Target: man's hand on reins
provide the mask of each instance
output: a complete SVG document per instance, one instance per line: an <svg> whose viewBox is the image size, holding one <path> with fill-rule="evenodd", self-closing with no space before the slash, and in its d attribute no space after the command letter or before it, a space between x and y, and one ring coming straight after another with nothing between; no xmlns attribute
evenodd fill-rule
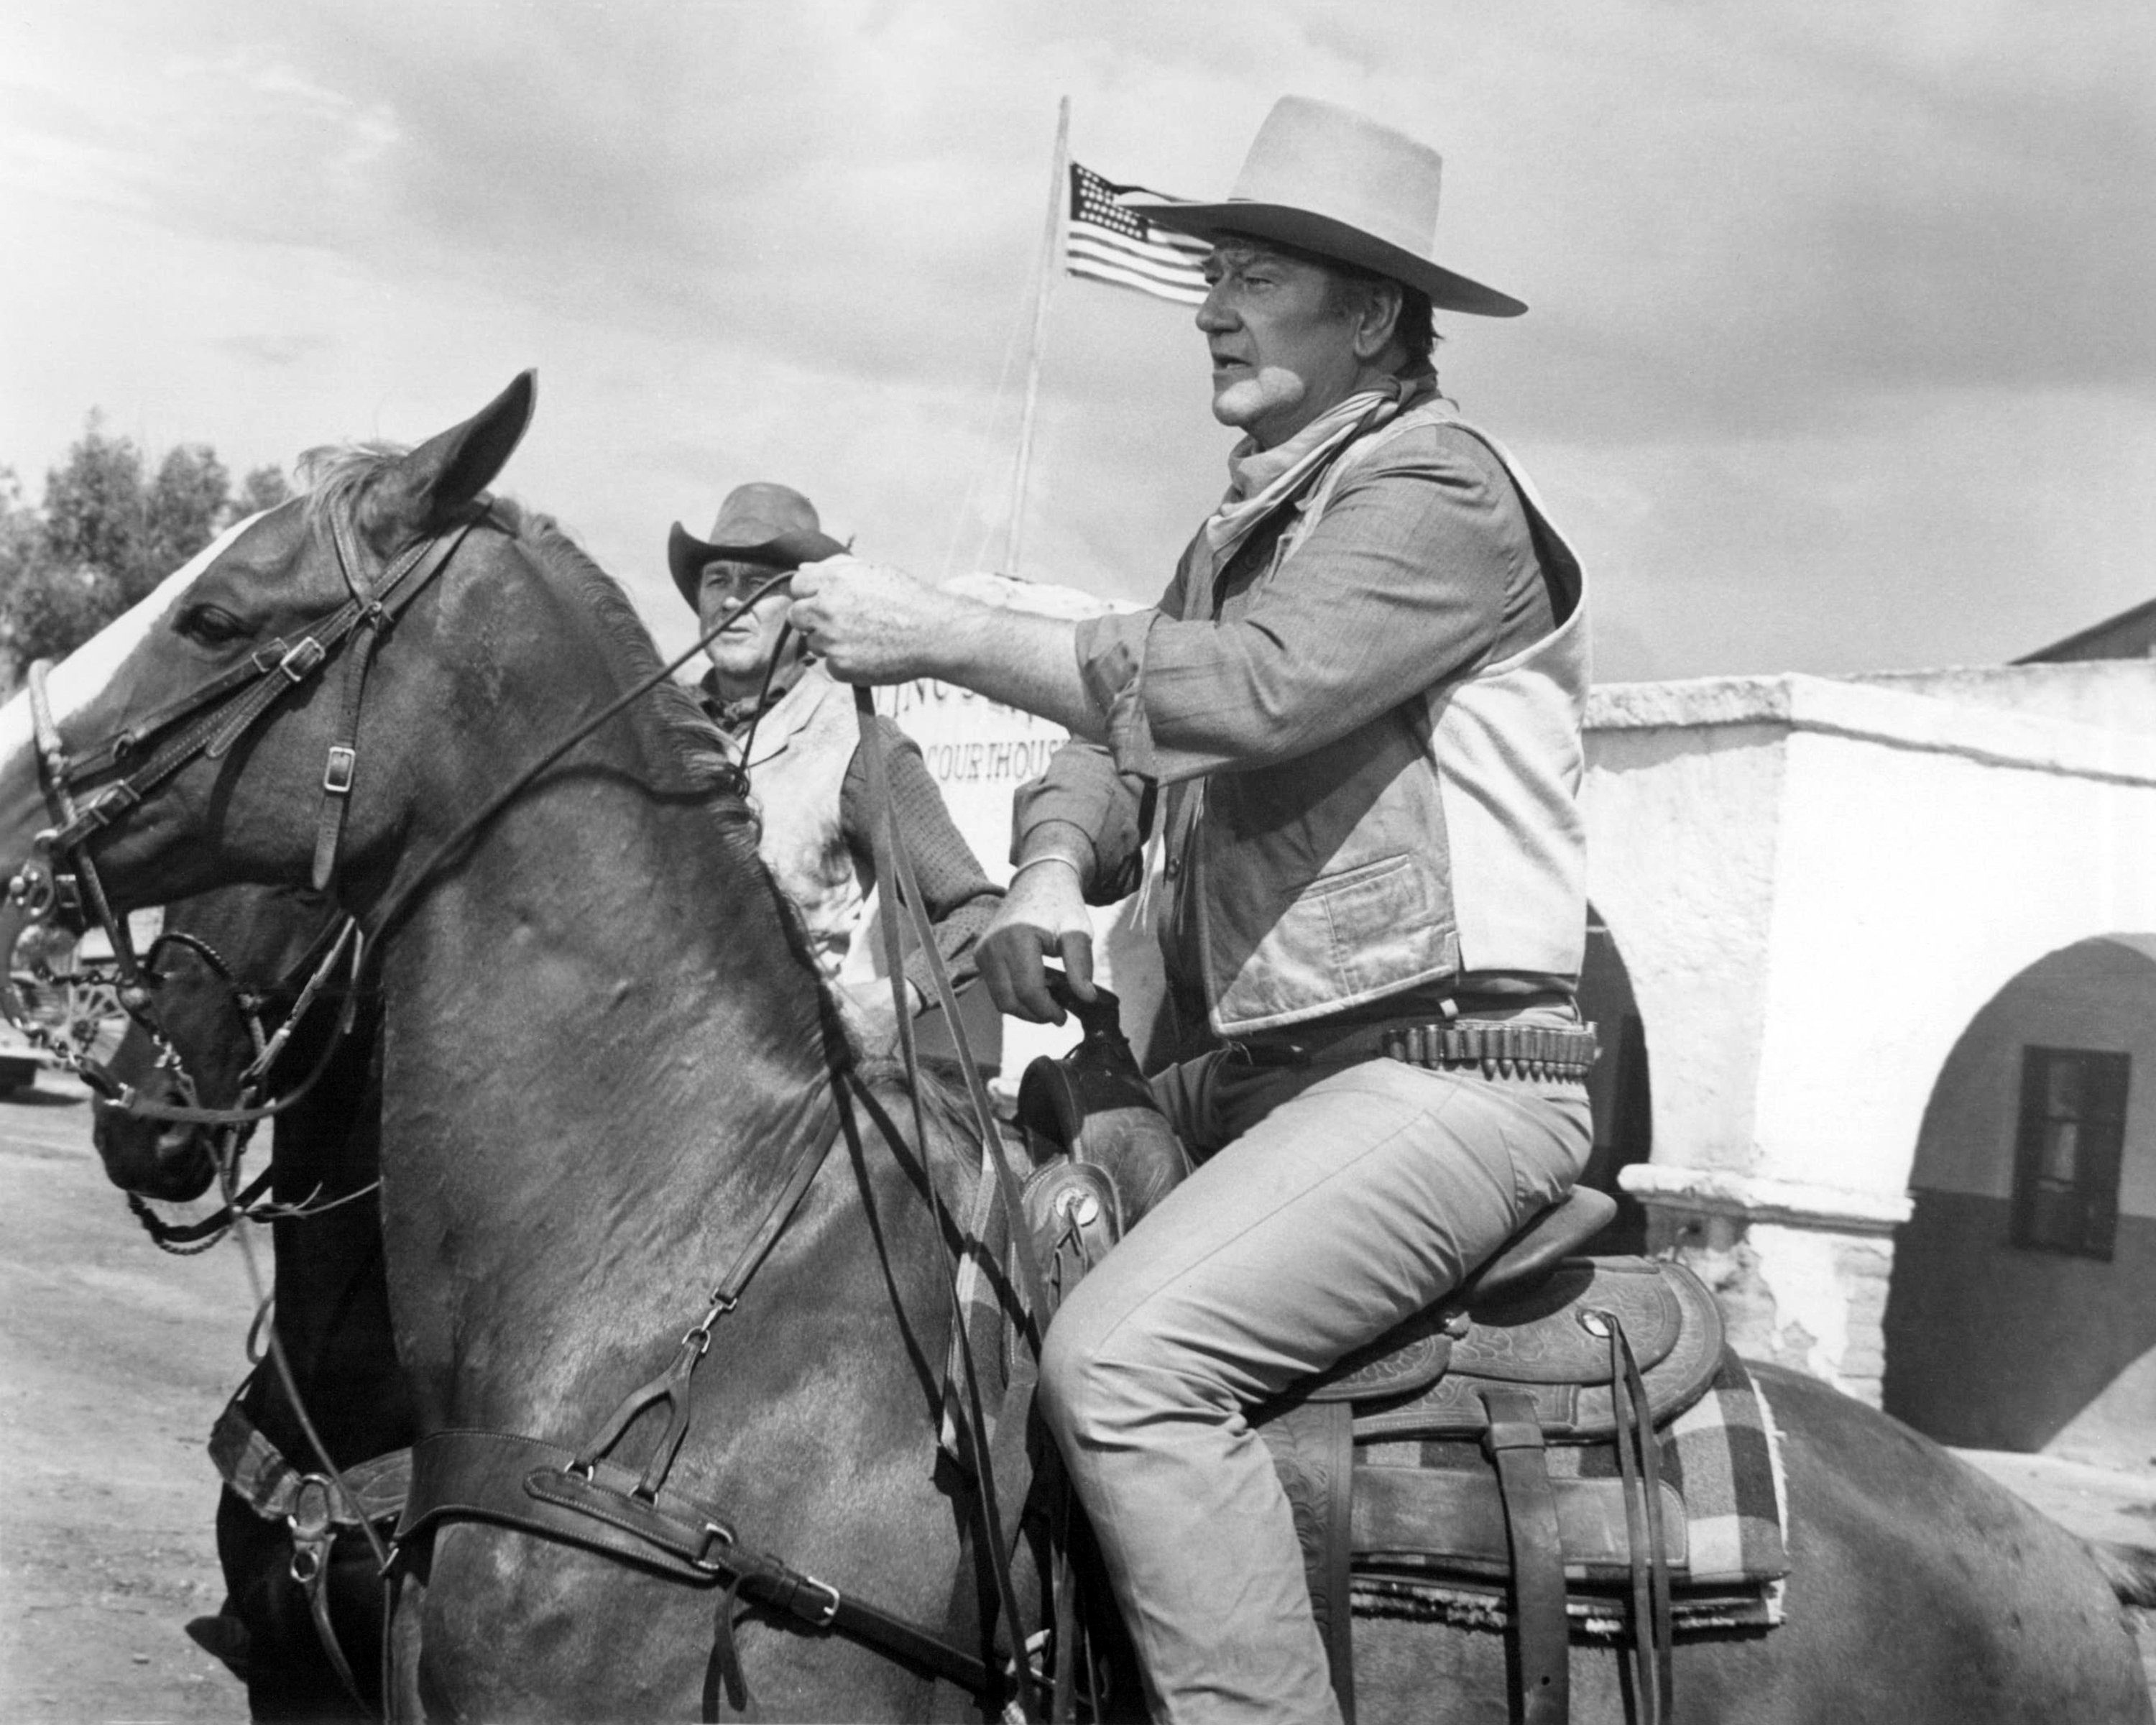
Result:
<svg viewBox="0 0 2156 1725"><path fill-rule="evenodd" d="M1081 736L1099 742L1105 737L1105 721L1080 675L1071 621L992 605L928 586L901 570L842 555L804 566L793 577L790 620L839 681L881 685L926 677L943 680L1050 720Z"/></svg>
<svg viewBox="0 0 2156 1725"><path fill-rule="evenodd" d="M847 683L882 685L944 674L943 654L972 603L932 588L899 569L843 555L803 567L793 577L790 622L823 659L833 675Z"/></svg>
<svg viewBox="0 0 2156 1725"><path fill-rule="evenodd" d="M1063 1024L1067 1014L1049 993L1044 957L1060 958L1073 993L1083 1000L1093 1000L1091 926L1077 870L1062 859L1043 859L1023 867L1010 883L1002 906L983 934L976 953L980 973L1000 1011L1036 1022Z"/></svg>

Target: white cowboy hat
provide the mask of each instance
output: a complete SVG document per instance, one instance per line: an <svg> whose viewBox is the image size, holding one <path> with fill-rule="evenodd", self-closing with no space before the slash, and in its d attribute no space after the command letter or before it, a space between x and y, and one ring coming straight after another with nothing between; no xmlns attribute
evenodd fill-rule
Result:
<svg viewBox="0 0 2156 1725"><path fill-rule="evenodd" d="M1281 244L1374 272L1427 294L1434 306L1476 315L1510 317L1527 311L1524 303L1438 264L1434 259L1442 162L1439 153L1414 139L1339 105L1291 95L1279 99L1256 136L1227 201L1212 203L1132 195L1123 201L1154 223L1210 239L1236 234Z"/></svg>

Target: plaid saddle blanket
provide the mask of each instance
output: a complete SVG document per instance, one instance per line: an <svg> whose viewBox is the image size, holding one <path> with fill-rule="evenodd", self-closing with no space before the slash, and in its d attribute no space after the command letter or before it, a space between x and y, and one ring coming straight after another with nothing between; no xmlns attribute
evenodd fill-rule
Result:
<svg viewBox="0 0 2156 1725"><path fill-rule="evenodd" d="M1786 1480L1771 1409L1741 1358L1725 1347L1707 1393L1658 1434L1661 1481L1673 1516L1665 1534L1673 1587L1673 1622L1678 1630L1775 1625L1781 1620L1788 1560ZM1474 1626L1502 1630L1511 1621L1510 1593L1504 1572L1473 1553L1448 1552L1443 1530L1434 1529L1426 1551L1355 1552L1351 1593L1358 1614L1436 1617ZM1625 1625L1630 1557L1622 1522L1578 1529L1569 1517L1562 1522L1568 1616L1576 1632L1614 1636ZM1385 1440L1356 1445L1357 1481L1400 1469L1432 1470L1482 1481L1494 1495L1490 1464L1473 1442ZM1614 1480L1620 1470L1614 1444L1552 1444L1546 1461L1553 1481Z"/></svg>

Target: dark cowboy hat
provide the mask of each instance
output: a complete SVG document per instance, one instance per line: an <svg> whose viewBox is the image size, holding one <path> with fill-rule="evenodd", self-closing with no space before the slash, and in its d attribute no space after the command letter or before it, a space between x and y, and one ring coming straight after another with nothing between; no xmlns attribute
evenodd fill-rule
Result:
<svg viewBox="0 0 2156 1725"><path fill-rule="evenodd" d="M1269 240L1375 273L1425 293L1435 307L1481 316L1517 316L1526 305L1435 262L1441 157L1417 141L1342 106L1305 97L1285 96L1275 105L1253 143L1227 201L1210 203L1132 195L1122 201L1157 224L1217 241L1232 234Z"/></svg>
<svg viewBox="0 0 2156 1725"><path fill-rule="evenodd" d="M724 499L708 540L689 534L677 521L671 528L668 547L669 570L685 601L695 608L703 567L714 562L744 563L782 571L843 553L848 547L823 531L815 508L803 495L785 485L753 481L737 487Z"/></svg>

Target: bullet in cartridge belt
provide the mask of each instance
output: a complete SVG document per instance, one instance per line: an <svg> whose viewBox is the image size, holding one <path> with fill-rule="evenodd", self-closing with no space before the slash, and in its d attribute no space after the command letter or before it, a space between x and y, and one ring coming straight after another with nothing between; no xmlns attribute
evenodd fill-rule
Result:
<svg viewBox="0 0 2156 1725"><path fill-rule="evenodd" d="M1465 1019L1381 1026L1378 1050L1387 1056L1431 1070L1481 1069L1486 1076L1522 1078L1537 1082L1584 1080L1599 1053L1597 1034L1592 1025L1572 1028Z"/></svg>

